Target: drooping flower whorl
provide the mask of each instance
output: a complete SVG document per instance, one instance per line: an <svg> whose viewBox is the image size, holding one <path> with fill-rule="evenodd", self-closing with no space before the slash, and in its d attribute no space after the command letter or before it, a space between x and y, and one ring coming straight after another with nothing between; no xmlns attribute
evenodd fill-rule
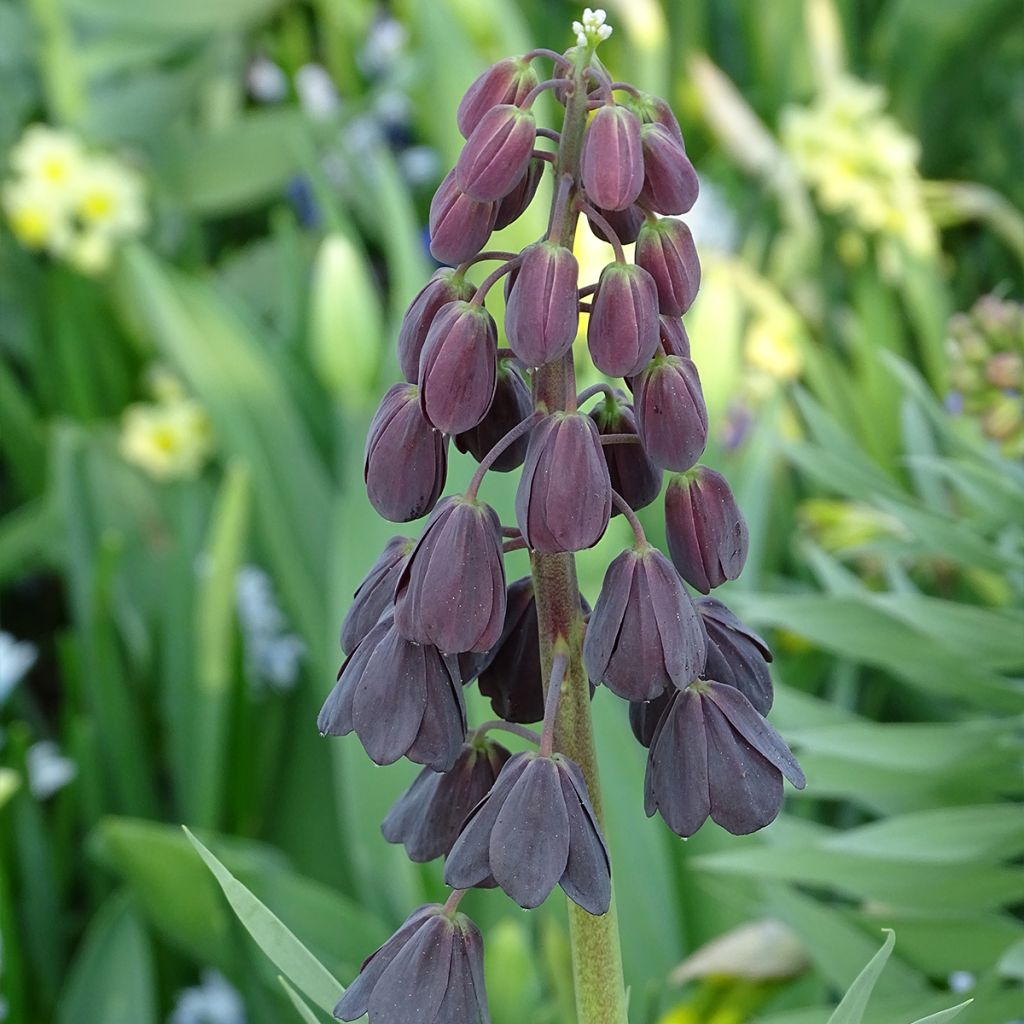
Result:
<svg viewBox="0 0 1024 1024"><path fill-rule="evenodd" d="M353 595L353 600L341 627L341 646L344 652L350 655L387 610L393 606L395 585L407 556L414 546L413 539L402 536L395 536L390 539L379 557Z"/></svg>
<svg viewBox="0 0 1024 1024"><path fill-rule="evenodd" d="M769 667L773 655L765 640L746 626L720 601L711 597L702 597L695 602L698 612L701 616L708 639L705 677L732 686L741 692L760 715L767 715L773 703L773 687Z"/></svg>
<svg viewBox="0 0 1024 1024"><path fill-rule="evenodd" d="M638 431L645 451L654 463L664 469L682 471L690 468L697 462L706 447L708 426L707 412L699 377L693 360L672 356L657 356L634 380L634 405Z"/></svg>

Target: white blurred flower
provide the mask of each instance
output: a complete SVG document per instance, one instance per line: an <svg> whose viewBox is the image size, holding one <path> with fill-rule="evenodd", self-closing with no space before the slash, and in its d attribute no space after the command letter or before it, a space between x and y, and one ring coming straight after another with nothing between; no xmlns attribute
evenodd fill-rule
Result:
<svg viewBox="0 0 1024 1024"><path fill-rule="evenodd" d="M254 565L246 565L241 568L236 578L236 606L243 637L246 664L254 680L280 692L288 691L296 685L302 662L306 654L306 646L297 635L286 632L287 621L275 598L272 583L266 572Z"/></svg>
<svg viewBox="0 0 1024 1024"><path fill-rule="evenodd" d="M441 162L439 154L428 146L419 145L409 147L401 152L398 157L398 164L401 172L406 181L413 186L436 182L440 176Z"/></svg>
<svg viewBox="0 0 1024 1024"><path fill-rule="evenodd" d="M408 95L397 89L388 89L379 93L373 103L373 115L386 126L401 128L408 124L411 114L411 101Z"/></svg>
<svg viewBox="0 0 1024 1024"><path fill-rule="evenodd" d="M32 667L38 656L37 647L26 641L19 641L8 632L0 631L0 707L4 704L14 689Z"/></svg>
<svg viewBox="0 0 1024 1024"><path fill-rule="evenodd" d="M86 155L80 140L71 133L42 124L35 124L28 127L11 151L10 160L12 169L21 176L58 191L66 188L76 177Z"/></svg>
<svg viewBox="0 0 1024 1024"><path fill-rule="evenodd" d="M297 70L295 76L295 86L302 109L312 118L320 120L328 119L336 113L340 106L340 99L336 87L327 70L320 64L310 63L304 65Z"/></svg>
<svg viewBox="0 0 1024 1024"><path fill-rule="evenodd" d="M191 398L180 398L156 403L137 403L130 406L123 413L119 446L122 456L158 480L184 479L196 477L212 451L212 432L205 410Z"/></svg>
<svg viewBox="0 0 1024 1024"><path fill-rule="evenodd" d="M21 178L6 182L3 187L2 204L13 234L24 247L31 249L47 249L52 253L58 253L66 247L71 235L71 230L66 201L59 200L50 186L34 178Z"/></svg>
<svg viewBox="0 0 1024 1024"><path fill-rule="evenodd" d="M281 630L285 624L284 615L276 603L270 579L266 572L254 565L245 565L239 571L236 578L236 606L241 626L246 633L275 633Z"/></svg>
<svg viewBox="0 0 1024 1024"><path fill-rule="evenodd" d="M26 765L30 792L37 800L43 800L51 796L74 779L77 773L77 767L73 761L63 756L57 744L51 741L39 741L30 746L26 753Z"/></svg>
<svg viewBox="0 0 1024 1024"><path fill-rule="evenodd" d="M385 74L392 69L404 52L408 39L408 34L404 25L396 19L386 16L377 19L370 28L363 47L357 58L359 66L364 73L372 76Z"/></svg>
<svg viewBox="0 0 1024 1024"><path fill-rule="evenodd" d="M280 66L265 56L255 56L248 66L246 77L249 93L257 101L263 103L272 103L279 102L287 96L288 88L287 76Z"/></svg>
<svg viewBox="0 0 1024 1024"><path fill-rule="evenodd" d="M147 225L148 217L144 202L142 181L132 169L111 157L93 157L86 161L72 184L75 211L85 231L91 230L103 233L113 238L128 238L140 234Z"/></svg>
<svg viewBox="0 0 1024 1024"><path fill-rule="evenodd" d="M243 1002L237 990L216 970L207 970L202 973L200 985L184 989L179 993L175 1007L168 1019L169 1024L245 1024L246 1017Z"/></svg>
<svg viewBox="0 0 1024 1024"><path fill-rule="evenodd" d="M958 994L967 992L974 988L976 983L976 979L973 973L965 970L958 970L951 973L948 979L948 984L950 991Z"/></svg>
<svg viewBox="0 0 1024 1024"><path fill-rule="evenodd" d="M735 252L739 242L740 232L736 214L726 200L720 188L704 177L699 177L699 188L698 197L686 220L694 239L698 251L711 250L727 253Z"/></svg>

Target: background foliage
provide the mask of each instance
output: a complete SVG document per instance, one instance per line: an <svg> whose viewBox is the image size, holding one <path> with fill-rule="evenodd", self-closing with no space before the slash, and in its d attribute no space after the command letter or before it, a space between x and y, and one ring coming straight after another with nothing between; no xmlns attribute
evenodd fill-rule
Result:
<svg viewBox="0 0 1024 1024"><path fill-rule="evenodd" d="M396 372L392 344L398 317L431 268L423 239L426 204L460 147L453 111L466 85L491 60L538 45L565 46L576 7L546 0L397 0L387 10L366 0L0 0L0 163L32 122L47 121L132 165L146 180L152 224L99 274L30 252L0 226L0 582L6 638L0 704L0 925L5 1019L109 1022L322 1020L333 990L415 905L442 892L438 866L413 867L375 831L411 767L374 768L354 742L320 740L314 718L337 668L336 630L349 596L392 530L370 511L358 470L369 412ZM643 751L632 741L622 704L600 691L594 703L633 1021L800 1024L823 1021L891 928L899 937L866 1019L900 1024L973 996L961 1022L1003 1024L1021 1015L1024 954L1020 740L1024 709L1024 506L1020 390L956 378L949 337L982 338L981 363L997 351L1024 352L1019 320L949 320L987 294L1019 302L1024 262L1024 23L1017 0L608 1L615 34L601 55L617 75L672 99L705 187L693 224L705 270L701 298L686 320L718 434L708 458L728 474L751 525L751 563L723 597L776 647L776 724L801 755L809 786L763 834L738 840L708 826L685 844L642 815ZM485 933L494 1022L570 1021L572 996L561 896L528 919L488 892L467 898ZM208 418L209 437L191 437L197 472L168 473L130 453L128 406L186 401ZM617 522L580 572L591 601L626 528ZM514 248L543 231L543 200L506 234ZM508 511L512 485L495 477L486 498ZM217 883L258 934L269 960L231 911ZM752 923L721 946L682 962L706 943ZM178 823L202 837L211 874ZM466 460L454 460L451 487L470 475ZM595 241L582 240L579 255L596 267ZM657 505L644 524L658 537Z"/></svg>

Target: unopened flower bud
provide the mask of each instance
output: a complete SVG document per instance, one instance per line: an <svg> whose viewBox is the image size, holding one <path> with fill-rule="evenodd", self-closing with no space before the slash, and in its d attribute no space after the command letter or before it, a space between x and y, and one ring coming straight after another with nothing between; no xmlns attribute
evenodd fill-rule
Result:
<svg viewBox="0 0 1024 1024"><path fill-rule="evenodd" d="M533 150L536 126L533 112L508 104L501 104L491 108L482 117L465 144L456 164L455 173L457 185L470 197L482 202L494 202L503 198L511 192L527 169Z"/></svg>
<svg viewBox="0 0 1024 1024"><path fill-rule="evenodd" d="M494 230L500 230L517 220L526 210L535 196L542 177L545 163L541 158L531 158L526 170L516 185L498 204Z"/></svg>
<svg viewBox="0 0 1024 1024"><path fill-rule="evenodd" d="M659 332L660 343L666 354L689 359L691 354L689 338L682 320L676 316L661 315L660 319Z"/></svg>
<svg viewBox="0 0 1024 1024"><path fill-rule="evenodd" d="M650 701L640 701L630 702L629 711L629 722L634 735L638 742L646 748L650 747L656 734L658 726L671 700L676 687L668 687L661 695Z"/></svg>
<svg viewBox="0 0 1024 1024"><path fill-rule="evenodd" d="M603 208L598 208L597 212L602 215L623 245L631 244L636 241L639 232L646 220L646 216L641 207L634 203L621 210L610 210ZM588 217L591 230L596 237L603 241L610 241L597 223Z"/></svg>
<svg viewBox="0 0 1024 1024"><path fill-rule="evenodd" d="M611 485L596 425L585 413L557 412L545 418L532 431L527 455L516 496L516 516L521 533L531 549L546 553L577 551L593 546L603 534L609 521L611 508Z"/></svg>
<svg viewBox="0 0 1024 1024"><path fill-rule="evenodd" d="M583 655L588 675L630 702L654 700L669 686L686 687L703 673L706 656L706 637L698 614L669 560L652 546L624 551L609 566L585 636Z"/></svg>
<svg viewBox="0 0 1024 1024"><path fill-rule="evenodd" d="M620 495L632 509L636 510L647 506L657 498L661 489L662 471L650 461L640 444L610 444L602 446L609 473L612 489ZM625 402L622 395L623 400L609 399L597 406L590 414L602 435L637 434L636 422L632 407ZM619 514L618 509L613 508L613 515Z"/></svg>
<svg viewBox="0 0 1024 1024"><path fill-rule="evenodd" d="M531 393L514 359L503 358L498 361L496 388L489 410L478 425L454 437L455 445L460 452L469 452L479 463L503 437L534 411ZM528 435L524 434L505 449L489 468L494 471L508 472L518 468L524 462L529 441Z"/></svg>
<svg viewBox="0 0 1024 1024"><path fill-rule="evenodd" d="M452 268L444 267L436 271L429 281L415 297L403 316L397 343L398 358L403 376L409 383L417 383L419 376L419 360L421 351L434 318L442 307L451 302L471 299L475 291L474 286Z"/></svg>
<svg viewBox="0 0 1024 1024"><path fill-rule="evenodd" d="M390 539L379 557L353 595L353 601L343 622L341 630L341 647L346 654L351 654L387 610L393 606L395 586L407 556L415 545L411 537L395 536Z"/></svg>
<svg viewBox="0 0 1024 1024"><path fill-rule="evenodd" d="M705 678L732 686L743 694L759 714L766 715L773 704L773 686L768 665L773 659L772 653L764 639L744 625L721 601L711 597L702 597L695 602L708 638Z"/></svg>
<svg viewBox="0 0 1024 1024"><path fill-rule="evenodd" d="M445 864L445 883L459 889L477 886L491 878L520 906L529 909L539 906L559 883L568 897L595 916L607 912L610 901L610 866L607 852L580 769L561 753L548 757L528 752L514 755L503 768L492 790L469 817Z"/></svg>
<svg viewBox="0 0 1024 1024"><path fill-rule="evenodd" d="M601 274L589 319L587 333L588 346L594 365L605 374L624 377L636 375L651 359L657 350L659 336L658 295L655 282L647 271L637 265L614 262L605 267Z"/></svg>
<svg viewBox="0 0 1024 1024"><path fill-rule="evenodd" d="M590 201L599 208L622 211L636 200L644 183L644 162L640 139L640 123L636 115L623 106L607 105L597 110L587 128L581 158L581 175L583 187Z"/></svg>
<svg viewBox="0 0 1024 1024"><path fill-rule="evenodd" d="M657 213L674 216L688 212L694 206L699 190L699 182L695 171L683 147L681 140L675 137L670 130L658 122L641 126L641 140L645 172L644 185L639 197L642 205Z"/></svg>
<svg viewBox="0 0 1024 1024"><path fill-rule="evenodd" d="M537 367L559 358L567 352L575 339L578 327L578 262L568 248L549 241L543 241L530 246L524 253L508 297L505 324L510 346L526 366Z"/></svg>
<svg viewBox="0 0 1024 1024"><path fill-rule="evenodd" d="M458 130L468 139L484 115L496 105L510 105L519 106L538 83L538 78L529 61L519 57L510 57L499 61L479 75L470 86L460 102L457 113Z"/></svg>
<svg viewBox="0 0 1024 1024"><path fill-rule="evenodd" d="M494 509L482 502L462 496L444 498L433 512L399 576L395 593L395 623L404 637L418 644L432 644L445 653L488 650L498 641L504 623L506 590L500 523Z"/></svg>
<svg viewBox="0 0 1024 1024"><path fill-rule="evenodd" d="M391 808L380 829L387 842L404 844L408 857L414 862L424 863L449 853L467 816L491 789L501 769L510 756L509 751L501 745L487 739L478 739L464 745L455 765L447 772L441 774L425 767Z"/></svg>
<svg viewBox="0 0 1024 1024"><path fill-rule="evenodd" d="M652 94L645 93L638 97L630 95L624 102L635 112L643 124L659 123L666 128L685 150L685 144L680 126L669 104L662 98Z"/></svg>
<svg viewBox="0 0 1024 1024"><path fill-rule="evenodd" d="M697 295L701 274L699 261L690 230L682 221L669 218L648 221L640 231L637 240L635 254L636 263L647 271L656 283L660 312L678 318L689 309Z"/></svg>
<svg viewBox="0 0 1024 1024"><path fill-rule="evenodd" d="M746 524L727 482L721 474L704 466L697 466L686 473L675 476L670 480L665 499L666 536L672 560L682 577L697 590L704 594L730 580L738 578L745 564L748 548L748 532Z"/></svg>
<svg viewBox="0 0 1024 1024"><path fill-rule="evenodd" d="M654 463L665 469L681 472L693 467L706 447L708 422L706 408L698 374L692 360L671 356L658 356L634 380L634 405L638 429L644 449Z"/></svg>
<svg viewBox="0 0 1024 1024"><path fill-rule="evenodd" d="M995 354L989 360L985 368L985 375L990 384L1002 390L1020 389L1024 378L1024 356L1019 352L1003 351Z"/></svg>
<svg viewBox="0 0 1024 1024"><path fill-rule="evenodd" d="M421 353L419 371L421 409L426 420L437 429L449 434L456 434L476 426L486 415L495 392L497 335L496 323L484 306L460 300L444 306L433 320Z"/></svg>
<svg viewBox="0 0 1024 1024"><path fill-rule="evenodd" d="M455 170L451 170L440 184L431 203L429 216L430 252L440 262L456 265L470 259L481 251L495 226L498 206L492 202L479 202L462 191L456 184Z"/></svg>
<svg viewBox="0 0 1024 1024"><path fill-rule="evenodd" d="M399 382L386 393L370 425L364 456L364 477L370 502L382 517L394 522L405 522L425 516L435 505L444 487L447 470L447 437L431 427L420 412L419 387Z"/></svg>

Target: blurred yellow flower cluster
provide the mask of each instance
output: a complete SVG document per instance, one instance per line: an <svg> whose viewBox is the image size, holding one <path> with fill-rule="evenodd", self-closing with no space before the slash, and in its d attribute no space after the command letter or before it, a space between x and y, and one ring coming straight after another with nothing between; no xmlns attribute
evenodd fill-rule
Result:
<svg viewBox="0 0 1024 1024"><path fill-rule="evenodd" d="M886 94L883 89L847 76L838 76L810 107L789 107L782 112L781 140L804 178L814 190L824 210L848 218L861 233L877 236L882 243L895 241L915 255L928 256L937 250L936 230L925 208L921 178L918 171L919 149L917 141L885 112ZM848 255L852 247L848 238L843 249ZM887 260L891 263L896 254L890 251Z"/></svg>
<svg viewBox="0 0 1024 1024"><path fill-rule="evenodd" d="M124 411L119 446L122 456L157 480L191 479L196 477L211 454L212 448L212 431L206 412L200 404L186 394L177 378L158 367L150 374L149 385L156 401L132 404Z"/></svg>
<svg viewBox="0 0 1024 1024"><path fill-rule="evenodd" d="M109 266L116 244L140 234L148 223L142 178L132 169L113 156L89 153L79 138L72 133L40 124L29 126L10 153L11 176L2 185L2 204L13 234L27 248L45 251L85 274L99 274Z"/></svg>

